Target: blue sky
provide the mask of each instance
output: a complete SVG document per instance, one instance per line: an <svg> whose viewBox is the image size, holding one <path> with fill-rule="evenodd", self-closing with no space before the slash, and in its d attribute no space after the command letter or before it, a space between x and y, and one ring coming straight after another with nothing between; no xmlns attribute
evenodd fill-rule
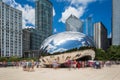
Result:
<svg viewBox="0 0 120 80"><path fill-rule="evenodd" d="M112 15L111 14L112 10L111 12L112 4L112 0L50 0L53 4L53 14L54 12L53 17L54 15L53 20L53 33L57 33L65 31L65 21L69 16L69 15L73 14L74 15L80 19L84 22L85 22L85 21L88 16L92 16L93 22L93 23L101 21L104 24L108 31L108 36L111 36L111 19ZM30 27L35 27L35 6L34 1L36 0L3 0L3 1L20 10L23 12L23 28Z"/></svg>

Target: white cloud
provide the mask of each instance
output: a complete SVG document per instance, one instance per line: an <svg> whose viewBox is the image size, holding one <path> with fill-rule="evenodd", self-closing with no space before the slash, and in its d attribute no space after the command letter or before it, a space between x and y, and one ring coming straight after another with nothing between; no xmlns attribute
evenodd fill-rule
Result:
<svg viewBox="0 0 120 80"><path fill-rule="evenodd" d="M57 2L66 2L64 1L69 2L70 2L70 3L75 5L78 4L85 4L96 1L102 1L100 0L57 0Z"/></svg>
<svg viewBox="0 0 120 80"><path fill-rule="evenodd" d="M62 14L62 18L58 21L61 22L65 23L66 20L71 14L74 15L79 18L80 17L83 15L84 11L84 7L80 7L76 9L75 7L69 6Z"/></svg>
<svg viewBox="0 0 120 80"><path fill-rule="evenodd" d="M16 6L16 8L22 11L23 17L23 28L26 27L30 27L25 25L28 24L34 25L33 26L34 28L35 24L35 9L33 7L26 4L26 6L25 4L22 8L20 4L17 8Z"/></svg>
<svg viewBox="0 0 120 80"><path fill-rule="evenodd" d="M79 18L82 17L86 9L88 4L92 2L95 2L97 0L58 0L56 1L62 2L66 1L70 3L69 7L68 5L64 12L62 12L62 16L59 20L59 22L61 22L65 23L66 20L71 14Z"/></svg>
<svg viewBox="0 0 120 80"><path fill-rule="evenodd" d="M88 3L96 1L97 0L67 0L71 2L71 4L77 5L76 4L78 5L79 4L87 5Z"/></svg>
<svg viewBox="0 0 120 80"><path fill-rule="evenodd" d="M58 32L57 31L55 27L54 29L54 33Z"/></svg>

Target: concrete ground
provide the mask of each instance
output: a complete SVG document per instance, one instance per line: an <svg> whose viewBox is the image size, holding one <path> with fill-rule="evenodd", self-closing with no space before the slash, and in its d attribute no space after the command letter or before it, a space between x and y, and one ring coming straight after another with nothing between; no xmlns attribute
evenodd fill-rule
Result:
<svg viewBox="0 0 120 80"><path fill-rule="evenodd" d="M35 70L36 71L32 72L23 71L22 68L17 68L13 67L15 68L10 67L4 68L0 68L0 80L120 80L120 65L114 65L110 67L105 67L101 69L86 68L74 69L68 70L67 68L57 69L56 70L51 68L35 68Z"/></svg>

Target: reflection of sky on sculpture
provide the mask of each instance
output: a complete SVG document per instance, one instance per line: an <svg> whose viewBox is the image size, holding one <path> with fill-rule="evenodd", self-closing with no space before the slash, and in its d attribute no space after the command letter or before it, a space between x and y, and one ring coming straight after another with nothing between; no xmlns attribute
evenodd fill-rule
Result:
<svg viewBox="0 0 120 80"><path fill-rule="evenodd" d="M89 37L82 33L78 32L74 32L66 31L68 32L64 32L56 34L51 36L46 39L44 39L46 40L42 43L41 48L45 49L43 48L47 48L44 50L47 50L47 52L52 53L58 52L62 52L70 49L82 47L80 46L93 46L93 42L92 41Z"/></svg>

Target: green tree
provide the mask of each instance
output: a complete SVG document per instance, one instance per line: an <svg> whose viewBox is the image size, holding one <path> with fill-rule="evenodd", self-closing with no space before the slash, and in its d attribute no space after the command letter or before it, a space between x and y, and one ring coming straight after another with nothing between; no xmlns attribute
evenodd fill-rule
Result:
<svg viewBox="0 0 120 80"><path fill-rule="evenodd" d="M109 57L109 60L120 60L120 46L110 46L112 47L108 48L107 52Z"/></svg>
<svg viewBox="0 0 120 80"><path fill-rule="evenodd" d="M3 61L7 61L7 58L5 57L0 57L0 61L3 62Z"/></svg>
<svg viewBox="0 0 120 80"><path fill-rule="evenodd" d="M96 52L95 57L96 60L107 60L108 58L108 57L104 50L100 49L96 49L95 52Z"/></svg>
<svg viewBox="0 0 120 80"><path fill-rule="evenodd" d="M14 61L15 62L19 60L19 58L15 56L12 56L8 58L9 63L10 62Z"/></svg>

